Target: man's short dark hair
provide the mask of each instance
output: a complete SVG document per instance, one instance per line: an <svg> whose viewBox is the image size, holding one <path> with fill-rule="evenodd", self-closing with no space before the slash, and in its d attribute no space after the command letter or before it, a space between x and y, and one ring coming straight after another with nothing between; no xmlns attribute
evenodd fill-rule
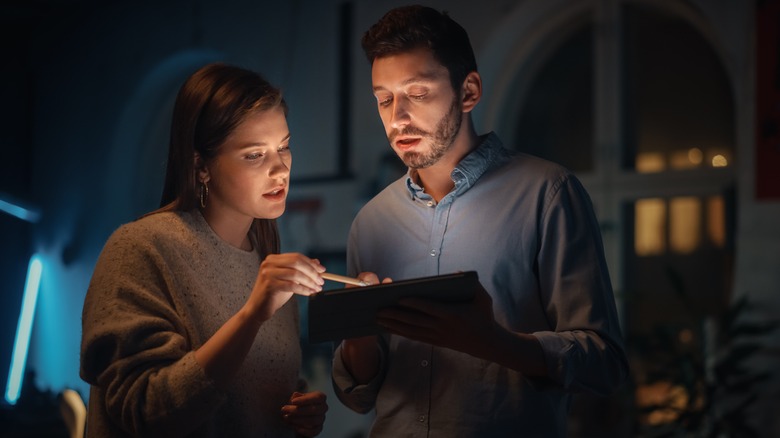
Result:
<svg viewBox="0 0 780 438"><path fill-rule="evenodd" d="M473 71L478 71L474 53L467 32L445 12L440 12L432 8L417 5L394 8L388 12L363 35L362 42L363 49L371 65L378 58L404 53L423 47L430 49L435 59L448 69L453 89L457 92L468 74Z"/></svg>

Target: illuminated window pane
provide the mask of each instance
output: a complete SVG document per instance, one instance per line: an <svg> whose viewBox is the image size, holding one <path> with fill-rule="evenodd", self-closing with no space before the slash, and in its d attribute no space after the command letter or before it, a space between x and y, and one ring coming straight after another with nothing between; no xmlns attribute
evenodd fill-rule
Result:
<svg viewBox="0 0 780 438"><path fill-rule="evenodd" d="M638 256L647 256L664 254L665 250L666 220L666 205L664 199L639 199L635 205L635 251Z"/></svg>
<svg viewBox="0 0 780 438"><path fill-rule="evenodd" d="M703 158L703 154L700 148L692 148L688 150L688 159L693 165L697 166L702 164Z"/></svg>
<svg viewBox="0 0 780 438"><path fill-rule="evenodd" d="M707 236L711 243L716 246L721 248L725 246L725 236L726 232L725 219L725 207L723 198L720 196L709 197L707 201Z"/></svg>
<svg viewBox="0 0 780 438"><path fill-rule="evenodd" d="M693 169L702 165L703 157L700 149L696 148L692 148L688 149L683 149L670 152L670 167L675 170Z"/></svg>
<svg viewBox="0 0 780 438"><path fill-rule="evenodd" d="M677 197L670 200L670 245L672 250L678 253L687 254L696 250L700 244L701 238L701 202L698 198L692 197Z"/></svg>
<svg viewBox="0 0 780 438"><path fill-rule="evenodd" d="M647 152L645 153L641 153L637 155L636 164L636 170L641 173L651 173L663 171L666 167L664 154Z"/></svg>

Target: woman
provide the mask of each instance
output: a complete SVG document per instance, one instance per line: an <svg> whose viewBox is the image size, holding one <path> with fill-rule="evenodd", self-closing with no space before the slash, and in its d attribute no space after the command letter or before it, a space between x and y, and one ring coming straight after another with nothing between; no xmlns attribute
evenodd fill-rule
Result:
<svg viewBox="0 0 780 438"><path fill-rule="evenodd" d="M297 306L292 294L308 295L321 290L323 265L301 254L279 254L279 240L275 219L283 213L289 185L291 159L286 105L279 91L254 72L223 64L210 64L196 71L180 89L175 106L162 208L119 228L108 240L97 262L84 304L80 376L91 385L86 435L98 437L150 436L314 436L321 432L327 406L322 392L301 393L298 377L301 359Z"/></svg>

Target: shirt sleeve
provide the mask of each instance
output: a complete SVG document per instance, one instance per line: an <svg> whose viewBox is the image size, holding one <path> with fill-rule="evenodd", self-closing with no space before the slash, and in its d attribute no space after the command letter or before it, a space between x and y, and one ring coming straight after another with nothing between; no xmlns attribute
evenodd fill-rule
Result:
<svg viewBox="0 0 780 438"><path fill-rule="evenodd" d="M383 343L379 342L377 348L379 349L380 359L379 371L376 377L366 384L358 384L352 376L347 370L341 355L341 344L337 347L334 353L333 363L332 378L333 385L336 395L343 404L358 413L366 413L372 410L375 406L377 396L381 385L384 379L386 364L385 358L387 353L383 347Z"/></svg>
<svg viewBox="0 0 780 438"><path fill-rule="evenodd" d="M614 392L628 375L628 365L623 346L614 297L606 263L600 231L589 196L578 180L573 175L566 175L548 194L541 224L538 257L538 269L542 303L552 330L533 333L542 346L550 379L534 382L535 386L553 386L569 391L586 391L604 395Z"/></svg>
<svg viewBox="0 0 780 438"><path fill-rule="evenodd" d="M186 323L177 312L175 298L170 294L176 283L160 254L154 251L153 245L145 245L120 228L109 240L96 265L85 301L82 318L81 377L99 390L101 406L93 406L103 410L112 423L133 436L186 435L200 425L197 419L206 419L224 400L224 394L206 374L194 358L194 347Z"/></svg>
<svg viewBox="0 0 780 438"><path fill-rule="evenodd" d="M367 413L375 407L376 399L386 373L387 344L380 337L377 346L380 355L379 368L377 375L373 380L365 384L358 384L346 368L342 356L342 349L340 343L335 350L332 365L332 382L335 393L341 402L346 406L359 413ZM359 256L358 241L359 219L355 218L351 227L347 245L347 275L357 276L361 271Z"/></svg>

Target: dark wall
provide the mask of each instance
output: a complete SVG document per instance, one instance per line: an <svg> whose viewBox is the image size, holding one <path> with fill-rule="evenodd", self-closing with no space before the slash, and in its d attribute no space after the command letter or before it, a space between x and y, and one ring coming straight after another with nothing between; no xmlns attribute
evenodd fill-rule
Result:
<svg viewBox="0 0 780 438"><path fill-rule="evenodd" d="M29 364L48 364L38 372L43 387L78 386L78 352L80 311L92 267L108 235L118 226L157 206L164 174L169 120L174 95L185 78L203 64L217 60L261 71L275 84L283 81L291 64L287 42L294 3L253 1L195 2L173 0L104 2L84 1L61 2L57 1L19 2L2 6L0 41L4 58L0 84L4 105L0 105L0 143L3 153L0 163L0 198L38 208L41 219L32 225L3 213L0 219L0 255L3 296L0 332L0 369L5 369L16 324L27 263L32 252L42 255L44 271L29 359Z"/></svg>

